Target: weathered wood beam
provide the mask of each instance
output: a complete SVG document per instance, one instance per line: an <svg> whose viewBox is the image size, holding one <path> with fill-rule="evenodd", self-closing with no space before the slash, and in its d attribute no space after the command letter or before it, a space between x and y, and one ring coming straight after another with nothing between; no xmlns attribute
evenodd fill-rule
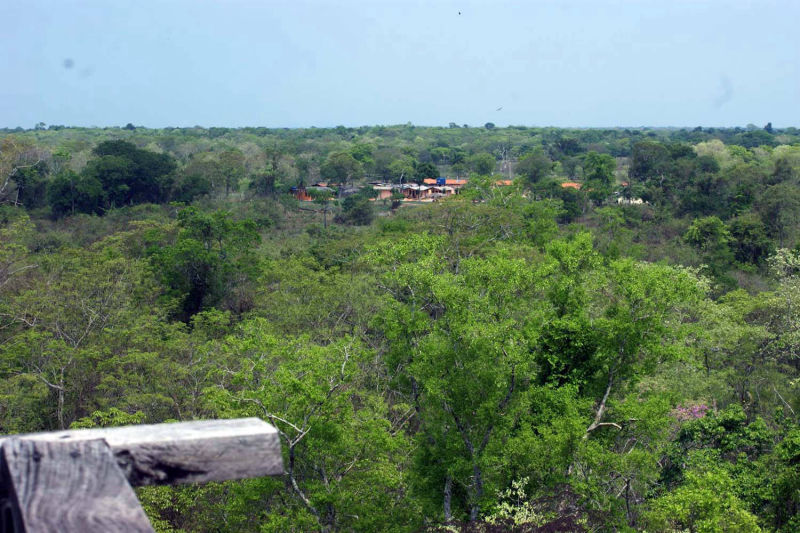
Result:
<svg viewBox="0 0 800 533"><path fill-rule="evenodd" d="M218 481L284 474L280 443L276 428L257 418L244 419L199 421L93 429L83 429L21 435L14 435L14 439L49 442L77 442L101 439L106 442L127 479L133 486ZM4 437L0 442L0 448L10 441Z"/></svg>
<svg viewBox="0 0 800 533"><path fill-rule="evenodd" d="M2 448L2 484L6 499L3 506L1 528L4 533L20 532L33 533L52 532L115 533L129 532L153 533L152 528L131 487L125 478L109 448L103 440L57 441L16 439L5 439Z"/></svg>

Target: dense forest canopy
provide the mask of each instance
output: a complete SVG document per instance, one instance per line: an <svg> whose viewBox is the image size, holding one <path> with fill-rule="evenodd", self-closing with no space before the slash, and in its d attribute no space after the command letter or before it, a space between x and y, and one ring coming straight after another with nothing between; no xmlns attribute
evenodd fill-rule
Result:
<svg viewBox="0 0 800 533"><path fill-rule="evenodd" d="M797 531L800 527L800 223L800 130L794 128L584 129L451 125L446 128L408 125L294 129L246 128L78 128L40 125L32 130L0 130L0 433L257 415L279 428L287 476L175 488L139 488L139 496L158 531L435 531L447 524L466 531ZM452 193L423 202L416 195L433 183Z"/></svg>

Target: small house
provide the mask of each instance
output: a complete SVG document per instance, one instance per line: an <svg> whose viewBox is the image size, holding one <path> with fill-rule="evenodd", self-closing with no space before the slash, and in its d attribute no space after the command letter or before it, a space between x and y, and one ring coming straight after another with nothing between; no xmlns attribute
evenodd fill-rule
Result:
<svg viewBox="0 0 800 533"><path fill-rule="evenodd" d="M393 189L391 185L381 184L373 185L373 190L377 192L376 200L384 200L391 199L392 195L392 189Z"/></svg>

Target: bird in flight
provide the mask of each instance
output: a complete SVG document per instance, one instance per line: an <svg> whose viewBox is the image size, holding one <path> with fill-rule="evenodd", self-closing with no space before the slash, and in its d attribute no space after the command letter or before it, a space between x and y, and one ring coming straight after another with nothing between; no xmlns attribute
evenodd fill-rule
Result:
<svg viewBox="0 0 800 533"><path fill-rule="evenodd" d="M500 111L504 108L502 106L498 108L497 107L496 111Z"/></svg>

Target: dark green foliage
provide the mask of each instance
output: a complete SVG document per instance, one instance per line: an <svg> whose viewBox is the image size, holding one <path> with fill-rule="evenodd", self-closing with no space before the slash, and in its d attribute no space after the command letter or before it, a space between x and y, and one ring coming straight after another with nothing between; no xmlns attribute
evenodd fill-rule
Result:
<svg viewBox="0 0 800 533"><path fill-rule="evenodd" d="M86 175L79 175L69 169L57 174L47 185L47 199L53 215L57 218L78 213L102 214L104 210L105 196L102 185L96 178Z"/></svg>
<svg viewBox="0 0 800 533"><path fill-rule="evenodd" d="M84 172L86 176L98 180L104 188L107 204L112 207L142 203L159 203L166 200L172 185L172 174L176 168L174 160L167 155L155 153L140 149L127 141L105 141L97 146L93 152L100 158L91 161Z"/></svg>
<svg viewBox="0 0 800 533"><path fill-rule="evenodd" d="M797 222L800 218L800 188L787 183L782 183L771 186L764 190L757 202L756 208L769 231L770 236L774 238L781 246L785 246L789 240L795 238L798 228Z"/></svg>
<svg viewBox="0 0 800 533"><path fill-rule="evenodd" d="M414 180L418 183L422 183L426 179L435 179L439 177L439 172L436 166L429 162L425 162L417 164L414 170Z"/></svg>
<svg viewBox="0 0 800 533"><path fill-rule="evenodd" d="M767 184L774 185L785 182L790 182L795 180L797 176L795 169L787 158L781 156L775 163L774 170L767 180Z"/></svg>
<svg viewBox="0 0 800 533"><path fill-rule="evenodd" d="M774 146L777 144L772 133L765 130L756 130L738 134L735 138L734 143L749 148L761 146Z"/></svg>
<svg viewBox="0 0 800 533"><path fill-rule="evenodd" d="M535 184L541 181L548 176L552 169L553 163L547 156L542 149L537 149L521 158L515 170L517 175L520 176L530 184Z"/></svg>
<svg viewBox="0 0 800 533"><path fill-rule="evenodd" d="M212 185L211 181L202 175L194 174L188 174L179 179L174 186L171 196L172 200L177 202L190 203L197 198L205 196L212 192Z"/></svg>
<svg viewBox="0 0 800 533"><path fill-rule="evenodd" d="M190 207L181 210L178 215L178 233L174 243L152 250L152 261L170 294L180 301L180 309L178 315L182 321L187 321L202 310L218 306L237 312L249 310L249 297L236 292L256 276L258 269L252 249L260 240L252 221L234 221L229 213L222 211L207 214Z"/></svg>
<svg viewBox="0 0 800 533"><path fill-rule="evenodd" d="M32 166L18 169L14 176L14 180L17 186L17 191L15 197L15 203L21 204L27 208L37 208L46 205L47 201L46 192L47 184L46 176L48 171L47 165L43 162L39 162Z"/></svg>
<svg viewBox="0 0 800 533"><path fill-rule="evenodd" d="M652 180L660 180L664 178L668 171L670 160L669 150L660 143L651 141L643 141L634 145L631 160L629 175L630 179L642 182L646 182Z"/></svg>
<svg viewBox="0 0 800 533"><path fill-rule="evenodd" d="M345 198L342 202L342 213L337 217L337 221L346 224L361 226L370 225L374 218L374 203L368 194L360 193Z"/></svg>
<svg viewBox="0 0 800 533"><path fill-rule="evenodd" d="M610 195L612 186L614 182L614 172L616 168L616 163L613 157L607 154L599 154L593 151L589 151L585 156L583 166L584 170L585 186L589 195L595 202L600 203Z"/></svg>
<svg viewBox="0 0 800 533"><path fill-rule="evenodd" d="M774 244L767 234L767 228L755 214L746 214L731 220L729 224L731 239L730 243L733 249L736 260L744 263L761 264L774 249Z"/></svg>

